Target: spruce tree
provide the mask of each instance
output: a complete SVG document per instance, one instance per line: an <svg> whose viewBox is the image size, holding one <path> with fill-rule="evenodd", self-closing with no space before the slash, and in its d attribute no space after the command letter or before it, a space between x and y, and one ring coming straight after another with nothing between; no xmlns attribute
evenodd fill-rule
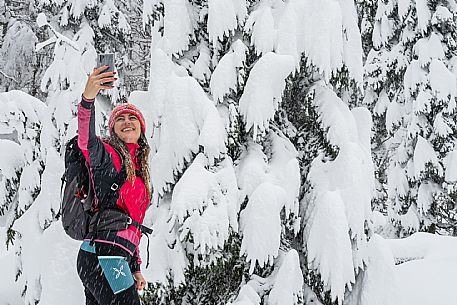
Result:
<svg viewBox="0 0 457 305"><path fill-rule="evenodd" d="M455 233L454 179L451 173L453 164L455 131L455 76L453 72L455 52L455 7L446 1L413 1L409 2L379 1L376 21L373 33L374 48L368 57L367 67L368 103L372 103L374 111L385 123L385 128L378 129L379 138L386 156L386 176L380 181L386 188L387 205L384 209L391 223L391 228L385 233L401 236L417 231L421 231Z"/></svg>
<svg viewBox="0 0 457 305"><path fill-rule="evenodd" d="M151 241L151 256L158 258L145 273L155 283L145 299L151 304L197 304L209 299L216 304L259 304L342 303L346 299L353 304L369 304L376 300L362 296L362 289L376 289L381 282L365 280L386 253L376 254L383 245L378 239L370 243L371 196L374 184L370 150L370 115L366 109L356 107L362 87L362 49L355 8L350 1L342 1L337 10L329 0L324 7L298 1L225 2L217 1L145 1L145 12L160 12L147 20L154 20L150 86L147 92L136 92L131 96L150 112L154 129L152 137L156 152L151 164L156 201L149 218L156 232ZM238 204L229 208L235 218L219 215L220 222L229 224L228 235L207 218L215 203L220 208L221 195L209 196L207 192L217 194L224 183L217 185L207 182L210 178L202 168L218 175L228 160L233 160ZM219 148L217 158L198 137L206 137L207 111L198 110L201 103L216 105L219 114L211 120L224 122L226 150ZM233 272L229 280L217 282L217 290L209 284L232 267ZM210 245L206 239L202 248L202 236L219 241ZM393 304L391 296L385 296L384 304ZM198 219L204 226L195 227L194 219ZM339 253L336 259L324 253ZM218 126L212 133L222 135ZM199 196L193 195L193 188L198 189ZM391 268L385 278L393 274ZM348 288L355 284L353 293Z"/></svg>
<svg viewBox="0 0 457 305"><path fill-rule="evenodd" d="M34 13L29 6L31 1L22 1L20 2L7 0L0 2L0 92L18 89L36 95L35 89L39 81L35 76L37 70L39 65L39 60L34 51L35 44L39 40L34 30Z"/></svg>
<svg viewBox="0 0 457 305"><path fill-rule="evenodd" d="M25 209L31 205L38 195L40 179L43 171L43 162L40 151L40 135L45 109L45 105L40 101L23 92L16 90L0 94L1 111L0 116L0 125L3 131L0 137L1 144L5 153L1 164L0 181L0 225L7 230L6 240L0 240L2 247L9 247L13 242L16 234L12 228L14 221L22 215Z"/></svg>

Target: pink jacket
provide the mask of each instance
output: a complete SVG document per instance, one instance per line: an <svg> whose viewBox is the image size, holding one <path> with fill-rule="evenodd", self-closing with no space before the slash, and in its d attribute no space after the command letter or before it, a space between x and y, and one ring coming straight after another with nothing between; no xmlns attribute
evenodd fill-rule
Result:
<svg viewBox="0 0 457 305"><path fill-rule="evenodd" d="M121 168L121 159L119 155L112 146L101 141L95 134L95 113L93 100L87 100L83 98L78 107L78 145L86 158L87 162L91 165L91 159L98 158L107 158L109 155L118 173ZM132 185L128 180L121 186L117 203L118 207L128 213L131 218L141 224L143 223L144 217L149 204L149 200L143 179L137 176ZM102 238L98 237L95 241L100 242L112 243L123 248L132 255L138 257L138 270L132 270L132 272L139 270L139 265L141 261L138 254L138 247L141 237L141 233L134 225L130 225L126 230L122 230L106 236ZM140 147L136 144L126 144L129 150L136 170L138 168L135 151ZM96 163L100 160L92 160Z"/></svg>

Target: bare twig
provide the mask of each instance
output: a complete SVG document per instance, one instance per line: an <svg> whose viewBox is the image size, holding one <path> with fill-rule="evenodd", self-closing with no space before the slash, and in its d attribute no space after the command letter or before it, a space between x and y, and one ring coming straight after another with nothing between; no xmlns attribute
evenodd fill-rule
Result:
<svg viewBox="0 0 457 305"><path fill-rule="evenodd" d="M19 82L14 78L8 75L1 70L0 69L0 74L4 75L3 76L12 80L17 84L19 84Z"/></svg>

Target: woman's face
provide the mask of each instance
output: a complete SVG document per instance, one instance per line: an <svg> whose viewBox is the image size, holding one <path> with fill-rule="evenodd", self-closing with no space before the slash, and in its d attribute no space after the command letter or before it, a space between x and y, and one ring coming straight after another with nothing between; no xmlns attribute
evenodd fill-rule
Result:
<svg viewBox="0 0 457 305"><path fill-rule="evenodd" d="M138 144L138 139L140 138L141 130L141 125L139 119L134 115L129 113L125 113L118 116L115 120L114 127L114 131L121 140L126 143L133 143Z"/></svg>

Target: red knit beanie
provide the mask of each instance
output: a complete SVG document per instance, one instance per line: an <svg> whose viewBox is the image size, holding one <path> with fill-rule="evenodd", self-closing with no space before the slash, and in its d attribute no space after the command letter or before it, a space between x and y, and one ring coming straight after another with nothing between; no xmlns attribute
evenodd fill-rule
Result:
<svg viewBox="0 0 457 305"><path fill-rule="evenodd" d="M145 120L142 114L139 109L132 104L126 103L127 104L122 104L115 107L112 111L108 122L110 135L111 134L115 123L115 119L119 116L127 113L135 115L138 119L140 123L141 127L142 130L145 135L146 131L146 127Z"/></svg>

